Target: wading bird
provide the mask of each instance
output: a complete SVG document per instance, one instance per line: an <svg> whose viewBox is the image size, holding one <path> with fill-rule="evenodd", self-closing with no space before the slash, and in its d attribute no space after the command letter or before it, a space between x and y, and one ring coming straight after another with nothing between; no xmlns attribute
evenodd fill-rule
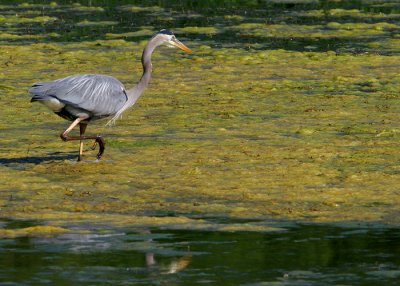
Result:
<svg viewBox="0 0 400 286"><path fill-rule="evenodd" d="M178 40L173 33L167 30L163 29L152 37L143 50L142 58L143 74L137 85L131 89L126 90L123 84L115 78L110 76L95 74L79 74L70 76L52 81L35 83L29 90L32 95L31 103L37 101L45 105L58 115L72 122L69 126L60 136L63 141L80 140L80 144L78 161L82 160L83 146L83 140L95 139L92 149L99 145L99 151L96 158L100 160L105 148L105 142L102 136L84 136L85 131L88 123L92 121L108 117L112 117L107 125L114 123L126 109L134 105L137 100L149 83L151 76L152 69L151 56L155 48L163 44L172 47L176 47L186 52L191 52L191 50ZM70 131L78 125L80 128L80 136L69 136Z"/></svg>

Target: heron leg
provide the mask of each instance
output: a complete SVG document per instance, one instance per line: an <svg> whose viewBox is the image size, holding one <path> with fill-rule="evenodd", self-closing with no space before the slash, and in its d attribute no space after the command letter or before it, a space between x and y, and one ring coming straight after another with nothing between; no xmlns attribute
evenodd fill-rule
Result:
<svg viewBox="0 0 400 286"><path fill-rule="evenodd" d="M74 127L80 123L80 121L84 120L86 118L76 118L72 123L64 132L60 134L60 138L64 141L74 140L74 139L70 139L73 138L68 136L69 132L71 132Z"/></svg>
<svg viewBox="0 0 400 286"><path fill-rule="evenodd" d="M87 125L88 124L83 123L79 123L80 131L80 137L82 137L84 135ZM83 141L81 138L80 142L79 154L78 161L81 161L83 153Z"/></svg>
<svg viewBox="0 0 400 286"><path fill-rule="evenodd" d="M60 134L60 136L63 141L80 140L80 147L78 161L82 160L81 159L83 144L82 140L88 140L93 139L95 140L95 144L92 148L93 150L96 146L98 142L99 145L99 151L97 155L97 159L100 159L105 149L105 143L104 139L100 136L99 135L95 136L83 136L87 126L87 124L83 123L79 123L82 121L88 118L84 117L81 117L76 119L71 123L71 124L64 132ZM68 136L69 132L71 132L73 128L74 128L79 124L80 126L80 136Z"/></svg>
<svg viewBox="0 0 400 286"><path fill-rule="evenodd" d="M105 148L105 141L102 136L98 136L94 138L95 140L95 141L91 148L93 150L95 150L96 147L98 143L99 145L99 151L97 155L97 157L99 160L104 152Z"/></svg>

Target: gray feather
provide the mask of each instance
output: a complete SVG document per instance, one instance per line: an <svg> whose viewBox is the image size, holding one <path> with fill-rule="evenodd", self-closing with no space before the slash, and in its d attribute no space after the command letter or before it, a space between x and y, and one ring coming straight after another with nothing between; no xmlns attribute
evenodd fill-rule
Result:
<svg viewBox="0 0 400 286"><path fill-rule="evenodd" d="M28 90L33 96L32 101L46 100L50 97L55 98L66 105L75 108L86 111L92 116L99 118L116 114L124 105L128 99L123 84L115 78L109 76L92 74L83 74L79 75L74 75L52 81L36 83Z"/></svg>

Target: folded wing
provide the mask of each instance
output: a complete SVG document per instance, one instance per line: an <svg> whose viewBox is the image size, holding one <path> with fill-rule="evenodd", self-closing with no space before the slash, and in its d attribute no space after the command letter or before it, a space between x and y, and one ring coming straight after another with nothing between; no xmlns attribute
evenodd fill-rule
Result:
<svg viewBox="0 0 400 286"><path fill-rule="evenodd" d="M113 115L119 111L127 100L126 92L122 83L118 80L109 76L93 74L84 74L80 75L74 75L48 82L40 82L33 85L28 91L33 95L32 101L55 99L68 106L87 111L94 116L101 117Z"/></svg>

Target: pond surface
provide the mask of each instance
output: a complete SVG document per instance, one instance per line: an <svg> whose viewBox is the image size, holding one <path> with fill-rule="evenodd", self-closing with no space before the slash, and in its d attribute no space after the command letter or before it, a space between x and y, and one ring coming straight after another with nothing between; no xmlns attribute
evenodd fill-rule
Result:
<svg viewBox="0 0 400 286"><path fill-rule="evenodd" d="M292 225L287 224L278 231L260 233L254 232L220 232L199 230L119 229L108 230L99 228L88 233L76 232L66 233L53 236L32 236L3 239L0 243L0 279L3 285L175 285L398 285L400 278L400 229L375 226L342 227L315 225ZM32 225L33 222L7 222L5 228L11 228Z"/></svg>
<svg viewBox="0 0 400 286"><path fill-rule="evenodd" d="M396 46L398 42L400 7L397 1L365 0L341 1L317 0L215 1L211 0L195 1L148 1L144 4L140 1L99 1L93 0L72 2L68 1L12 1L4 0L0 9L0 27L3 32L0 36L0 41L7 43L51 42L62 42L121 38L130 41L147 40L154 32L163 28L173 29L176 34L183 35L199 44L214 47L234 47L264 49L280 49L302 51L330 51L359 53L372 52L383 54L398 54L399 50Z"/></svg>
<svg viewBox="0 0 400 286"><path fill-rule="evenodd" d="M0 216L3 220L0 231L1 272L0 281L10 285L45 284L69 285L77 280L80 285L118 284L191 285L199 284L240 285L397 285L399 277L400 171L400 95L400 7L398 1L365 0L349 1L288 0L252 1L206 1L145 1L75 1L3 1L0 5ZM69 123L36 104L30 104L27 90L34 82L52 80L76 73L98 73L115 76L130 89L141 76L140 56L148 38L162 28L172 29L178 38L193 50L192 55L161 47L153 55L153 78L150 86L136 104L111 129L102 122L88 126L87 134L104 134L107 146L102 161L94 161L96 152L86 146L83 162L76 163L78 144L61 142L59 135ZM270 224L273 220L297 222Z"/></svg>

